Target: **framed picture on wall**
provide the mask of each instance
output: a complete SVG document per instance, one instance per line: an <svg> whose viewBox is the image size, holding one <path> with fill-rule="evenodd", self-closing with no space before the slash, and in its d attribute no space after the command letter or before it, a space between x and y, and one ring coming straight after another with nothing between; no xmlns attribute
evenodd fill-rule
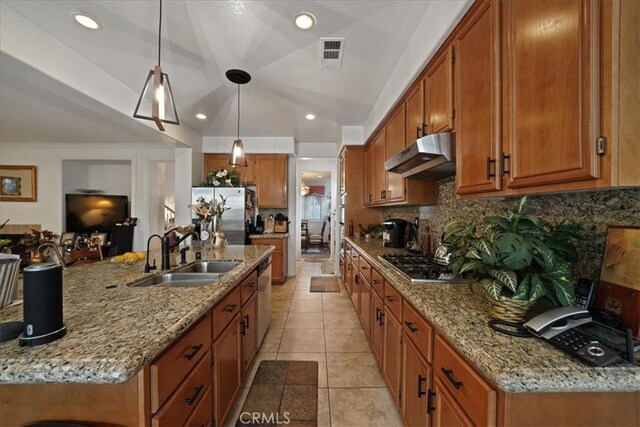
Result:
<svg viewBox="0 0 640 427"><path fill-rule="evenodd" d="M0 201L13 202L34 202L37 200L36 193L36 166L0 165Z"/></svg>

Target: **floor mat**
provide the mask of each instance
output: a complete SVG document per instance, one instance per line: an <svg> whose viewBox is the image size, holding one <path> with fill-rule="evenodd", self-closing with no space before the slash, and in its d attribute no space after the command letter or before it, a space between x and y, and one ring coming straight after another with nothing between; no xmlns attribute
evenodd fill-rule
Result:
<svg viewBox="0 0 640 427"><path fill-rule="evenodd" d="M336 277L333 277L311 277L310 288L310 292L341 292Z"/></svg>
<svg viewBox="0 0 640 427"><path fill-rule="evenodd" d="M235 426L268 426L278 425L317 426L318 402L318 361L274 361L266 360L261 362L245 401L239 418Z"/></svg>
<svg viewBox="0 0 640 427"><path fill-rule="evenodd" d="M330 261L325 261L321 263L321 273L324 274L335 274L335 267L334 262L329 260Z"/></svg>
<svg viewBox="0 0 640 427"><path fill-rule="evenodd" d="M310 255L306 255L302 254L302 260L307 263L312 262L323 262L329 260L329 255L323 256L316 255L312 256Z"/></svg>

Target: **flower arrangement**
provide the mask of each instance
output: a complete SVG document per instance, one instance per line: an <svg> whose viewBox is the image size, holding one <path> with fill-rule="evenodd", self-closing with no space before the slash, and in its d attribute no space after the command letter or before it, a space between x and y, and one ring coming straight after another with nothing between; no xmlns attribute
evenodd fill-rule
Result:
<svg viewBox="0 0 640 427"><path fill-rule="evenodd" d="M48 242L53 242L55 238L60 237L52 231L45 230L41 231L33 229L31 229L31 233L24 233L18 243L18 246L23 246L25 250L35 254L39 245Z"/></svg>
<svg viewBox="0 0 640 427"><path fill-rule="evenodd" d="M220 194L220 202L214 202L214 207L213 211L216 217L216 232L220 232L222 224L222 216L224 212L232 208L226 206L227 199Z"/></svg>
<svg viewBox="0 0 640 427"><path fill-rule="evenodd" d="M201 221L210 222L212 219L213 214L212 209L212 202L206 201L204 197L198 197L195 204L188 205L195 213Z"/></svg>
<svg viewBox="0 0 640 427"><path fill-rule="evenodd" d="M209 172L206 179L203 183L203 185L211 186L232 187L241 185L242 178L240 174L237 170L233 169L229 171L225 168L221 168L219 169L214 169Z"/></svg>

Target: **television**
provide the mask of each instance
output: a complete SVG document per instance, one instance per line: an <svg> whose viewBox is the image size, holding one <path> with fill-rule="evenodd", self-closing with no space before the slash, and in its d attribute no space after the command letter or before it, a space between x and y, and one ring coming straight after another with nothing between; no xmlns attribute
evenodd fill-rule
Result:
<svg viewBox="0 0 640 427"><path fill-rule="evenodd" d="M128 197L123 195L108 195L66 194L66 231L80 233L105 232L109 233L116 223L121 223L129 216Z"/></svg>

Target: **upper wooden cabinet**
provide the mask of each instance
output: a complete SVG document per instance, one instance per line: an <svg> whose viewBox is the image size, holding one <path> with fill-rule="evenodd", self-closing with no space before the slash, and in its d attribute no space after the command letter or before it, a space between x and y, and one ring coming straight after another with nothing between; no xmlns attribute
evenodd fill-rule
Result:
<svg viewBox="0 0 640 427"><path fill-rule="evenodd" d="M402 103L392 115L385 127L385 151L386 155L383 159L387 159L405 149L405 107ZM383 192L383 198L386 203L390 203L405 200L405 179L399 174L385 171L386 186ZM382 165L384 171L384 161Z"/></svg>
<svg viewBox="0 0 640 427"><path fill-rule="evenodd" d="M204 153L204 160L203 179L205 179L210 171L214 169L226 168L228 170L233 169L229 164L229 154L209 153ZM243 178L245 183L251 184L256 182L255 167L255 156L251 155L246 155L247 163L247 167L236 167L236 168Z"/></svg>
<svg viewBox="0 0 640 427"><path fill-rule="evenodd" d="M342 221L345 225L345 230L349 230L349 225L353 222L355 231L360 223L365 228L370 224L375 224L379 223L379 213L375 210L365 207L365 202L372 194L371 190L364 185L372 183L367 179L362 179L363 175L366 177L371 166L367 161L374 161L372 156L369 160L367 150L361 145L358 146L344 146L340 153L340 160L341 174L345 177L343 183L344 187L343 192L346 204L343 210L343 216Z"/></svg>
<svg viewBox="0 0 640 427"><path fill-rule="evenodd" d="M472 16L456 35L455 41L456 63L456 154L457 160L456 180L458 195L501 190L502 181L496 171L496 160L500 156L502 144L501 137L501 119L500 20L499 2L492 0L484 3Z"/></svg>
<svg viewBox="0 0 640 427"><path fill-rule="evenodd" d="M405 107L406 124L405 141L405 146L415 142L419 137L423 136L425 131L424 110L424 80L419 80L406 96Z"/></svg>
<svg viewBox="0 0 640 427"><path fill-rule="evenodd" d="M428 69L424 80L426 93L425 100L425 114L426 134L450 131L454 129L454 122L455 112L453 100L454 83L453 78L454 48L451 44L436 60Z"/></svg>
<svg viewBox="0 0 640 427"><path fill-rule="evenodd" d="M510 161L501 163L500 171L508 175L507 184L511 189L594 179L600 175L600 157L596 152L596 140L600 135L599 97L600 73L598 69L600 63L599 16L600 2L581 0L558 1L554 0L512 1L503 2L504 24L503 42L505 71L505 155L510 157Z"/></svg>
<svg viewBox="0 0 640 427"><path fill-rule="evenodd" d="M364 179L370 179L372 183L371 190L372 188L373 197L372 204L379 204L384 203L384 199L386 188L386 171L384 167L384 162L386 158L385 153L385 143L386 133L384 127L377 135L371 143L373 150L372 167L369 171L370 175Z"/></svg>
<svg viewBox="0 0 640 427"><path fill-rule="evenodd" d="M255 164L257 193L257 199L256 203L257 207L268 208L287 208L287 162L288 160L287 155L257 155Z"/></svg>

